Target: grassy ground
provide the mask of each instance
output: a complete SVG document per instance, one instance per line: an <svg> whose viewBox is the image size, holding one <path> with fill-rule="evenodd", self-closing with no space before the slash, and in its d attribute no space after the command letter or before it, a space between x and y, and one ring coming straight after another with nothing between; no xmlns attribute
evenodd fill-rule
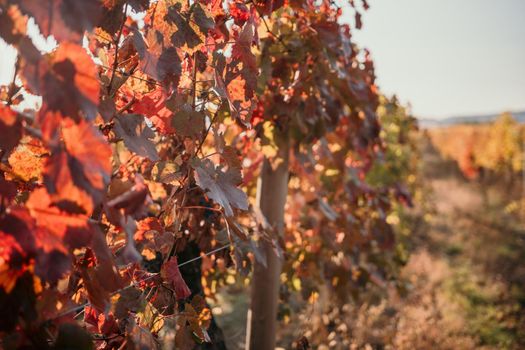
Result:
<svg viewBox="0 0 525 350"><path fill-rule="evenodd" d="M302 333L314 340L313 349L346 349L351 348L382 349L525 349L525 227L516 212L516 205L511 199L519 191L515 188L508 194L509 188L497 184L487 185L466 181L453 163L443 160L429 143L423 143L422 173L429 203L433 211L425 216L425 222L409 238L411 257L402 272L402 277L407 283L407 293L401 297L394 289L377 304L347 305L343 314L345 318L339 327L327 335L315 336L315 322L325 322L330 315L312 314L310 310L297 314L290 326L281 327L279 344L284 348L290 348L290 341ZM226 337L229 349L242 349L244 344L246 315L248 301L247 288L232 286L222 293L214 311Z"/></svg>
<svg viewBox="0 0 525 350"><path fill-rule="evenodd" d="M489 186L467 181L463 178L454 165L441 159L430 145L426 143L423 155L423 175L431 194L431 202L435 209L426 227L413 234L412 240L414 244L411 258L403 272L406 278L411 282L412 288L407 298L397 305L399 311L398 320L402 325L393 341L396 348L480 349L516 349L525 347L524 287L525 277L525 231L517 212L512 210L512 195L508 193L497 183Z"/></svg>

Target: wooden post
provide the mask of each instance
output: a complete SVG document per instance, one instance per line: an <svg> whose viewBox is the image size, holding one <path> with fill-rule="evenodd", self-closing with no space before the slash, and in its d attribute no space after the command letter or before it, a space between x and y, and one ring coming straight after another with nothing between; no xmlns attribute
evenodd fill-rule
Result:
<svg viewBox="0 0 525 350"><path fill-rule="evenodd" d="M267 259L267 267L255 262L252 281L251 303L247 319L247 335L245 350L274 350L276 341L277 317L277 311L279 298L280 278L282 263L281 259L277 256L269 243L264 242L262 247L265 251ZM288 188L288 178L289 174L288 163L289 147L287 143L280 148L281 163L274 169L266 158L262 167L257 186L257 205L270 224L275 228L278 234L282 236L284 232L284 212Z"/></svg>

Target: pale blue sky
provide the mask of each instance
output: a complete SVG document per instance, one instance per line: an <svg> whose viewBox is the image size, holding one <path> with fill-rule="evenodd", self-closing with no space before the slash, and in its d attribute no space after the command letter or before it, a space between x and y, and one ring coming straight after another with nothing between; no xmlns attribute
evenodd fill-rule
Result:
<svg viewBox="0 0 525 350"><path fill-rule="evenodd" d="M403 102L410 102L414 113L418 116L439 118L456 115L493 113L505 110L525 110L525 0L368 0L371 7L363 16L363 30L353 32L357 43L371 50L376 65L379 87L388 94L396 93Z"/></svg>

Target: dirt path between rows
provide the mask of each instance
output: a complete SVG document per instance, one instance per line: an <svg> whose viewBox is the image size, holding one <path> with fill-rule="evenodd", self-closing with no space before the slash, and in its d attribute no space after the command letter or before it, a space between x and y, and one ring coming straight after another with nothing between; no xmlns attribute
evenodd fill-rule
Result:
<svg viewBox="0 0 525 350"><path fill-rule="evenodd" d="M496 189L487 188L476 182L466 181L454 165L442 159L430 145L426 145L423 154L423 174L433 212L427 216L427 225L413 236L415 248L402 274L411 282L412 287L408 297L399 302L396 335L393 339L394 348L417 349L517 349L524 346L523 288L525 280L523 253L524 249L523 228L514 215L507 215L508 209ZM492 198L492 205L487 202L487 198Z"/></svg>

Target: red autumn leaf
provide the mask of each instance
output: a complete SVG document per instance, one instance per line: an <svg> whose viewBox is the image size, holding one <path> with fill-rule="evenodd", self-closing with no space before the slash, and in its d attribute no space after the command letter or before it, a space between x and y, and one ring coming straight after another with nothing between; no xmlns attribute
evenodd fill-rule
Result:
<svg viewBox="0 0 525 350"><path fill-rule="evenodd" d="M113 306L113 313L117 319L124 319L130 312L137 313L143 311L146 305L146 301L141 291L135 288L129 288L119 293L119 297L117 301Z"/></svg>
<svg viewBox="0 0 525 350"><path fill-rule="evenodd" d="M19 0L18 3L23 12L35 18L36 23L38 24L41 32L45 37L53 35L58 42L69 41L80 43L84 33L84 31L92 29L97 22L101 14L102 7L100 1L96 0L49 0L43 1L23 0Z"/></svg>
<svg viewBox="0 0 525 350"><path fill-rule="evenodd" d="M143 328L140 324L136 324L135 319L131 319L133 320L126 325L126 344L129 349L137 349L135 350L144 349L155 349L159 348L158 343L159 343L157 337L152 334L152 329L148 328L147 330Z"/></svg>
<svg viewBox="0 0 525 350"><path fill-rule="evenodd" d="M107 244L105 234L101 231L99 227L94 225L93 228L93 238L91 246L96 257L97 263L95 270L99 280L104 281L104 285L107 290L112 292L121 288L122 288L122 279L119 273L113 256Z"/></svg>
<svg viewBox="0 0 525 350"><path fill-rule="evenodd" d="M248 8L244 2L234 2L230 4L229 11L230 14L234 20L234 23L239 26L243 26L250 17L250 12Z"/></svg>
<svg viewBox="0 0 525 350"><path fill-rule="evenodd" d="M190 49L197 49L199 44L203 43L204 39L202 35L194 30L188 21L182 13L181 3L177 3L168 8L167 16L165 18L167 23L171 26L173 33L170 38L172 43L175 47L183 47L185 46Z"/></svg>
<svg viewBox="0 0 525 350"><path fill-rule="evenodd" d="M36 85L38 81L37 66L41 58L41 54L32 41L26 34L27 30L27 17L21 13L18 7L14 6L10 6L5 10L0 13L0 36L9 44L17 48L21 59L20 63L22 75L21 78L29 79L32 85Z"/></svg>
<svg viewBox="0 0 525 350"><path fill-rule="evenodd" d="M214 87L219 96L223 99L224 99L228 102L231 113L234 114L235 109L232 98L228 95L228 90L223 79L218 70L214 70Z"/></svg>
<svg viewBox="0 0 525 350"><path fill-rule="evenodd" d="M113 335L117 335L119 333L119 329L117 321L112 313L104 312L99 312L97 309L90 306L86 306L84 310L84 322L90 325L94 328L96 332L112 338L117 338Z"/></svg>
<svg viewBox="0 0 525 350"><path fill-rule="evenodd" d="M5 257L9 256L17 252L23 257L34 255L36 253L35 240L33 232L34 226L34 222L28 211L26 209L19 207L11 207L4 215L0 217L0 229L4 234L9 235L14 238L17 243L16 247L12 245L8 245L8 249L4 250ZM18 258L16 267L20 268L23 262L23 259ZM5 243L10 243L7 239Z"/></svg>
<svg viewBox="0 0 525 350"><path fill-rule="evenodd" d="M55 204L62 209L72 213L78 213L91 214L95 206L94 201L89 192L85 187L88 185L82 176L82 173L77 172L83 168L75 160L62 149L58 149L47 160L44 175L44 183L48 191L51 195ZM76 177L80 177L80 187L76 181Z"/></svg>
<svg viewBox="0 0 525 350"><path fill-rule="evenodd" d="M69 154L81 163L84 169L86 177L93 187L98 190L103 189L111 171L111 160L112 152L110 147L99 132L87 122L82 122L62 129L65 146Z"/></svg>
<svg viewBox="0 0 525 350"><path fill-rule="evenodd" d="M95 268L91 267L81 267L80 271L82 278L84 286L87 290L88 298L91 304L96 310L100 312L104 312L109 304L110 293L100 281L96 272Z"/></svg>
<svg viewBox="0 0 525 350"><path fill-rule="evenodd" d="M44 181L49 192L52 196L54 202L62 202L63 206L68 206L72 211L76 207L77 211L81 208L89 215L93 209L94 205L100 203L105 192L111 169L111 149L99 132L86 122L82 122L78 124L65 123L62 128L62 133L65 147L59 145L53 150L53 154L47 161L45 170Z"/></svg>
<svg viewBox="0 0 525 350"><path fill-rule="evenodd" d="M36 221L31 217L30 213L27 209L20 207L12 207L0 220L0 231L10 235L15 238L21 249L11 249L10 261L9 265L11 269L16 270L24 269L30 261L34 261L34 271L43 281L55 282L65 274L69 269L71 265L71 260L61 239L51 232L45 227L37 225Z"/></svg>
<svg viewBox="0 0 525 350"><path fill-rule="evenodd" d="M252 19L244 25L235 42L232 49L232 59L242 62L242 69L245 69L253 73L257 72L256 58L251 48L254 43L256 36L256 28Z"/></svg>
<svg viewBox="0 0 525 350"><path fill-rule="evenodd" d="M25 266L15 262L23 255L23 249L17 241L15 237L9 234L3 233L0 228L0 240L2 243L0 246L0 286L9 294L15 286L18 278L26 272Z"/></svg>
<svg viewBox="0 0 525 350"><path fill-rule="evenodd" d="M232 112L234 116L246 123L251 112L254 107L253 103L254 93L257 83L257 79L258 71L256 63L256 59L251 49L252 45L257 41L256 34L256 28L253 19L250 19L243 27L237 37L232 49L232 54L231 61L228 65L226 74L224 80L228 93L230 108L233 104L234 108Z"/></svg>
<svg viewBox="0 0 525 350"><path fill-rule="evenodd" d="M87 249L86 253L80 267L80 271L84 285L88 293L89 300L98 311L105 312L109 302L110 294L123 287L123 282L116 265L112 254L107 245L106 238L98 227L94 227L93 244L92 243L93 250ZM93 252L96 257L96 266L92 265L93 257Z"/></svg>
<svg viewBox="0 0 525 350"><path fill-rule="evenodd" d="M0 13L0 34L5 42L9 44L15 45L26 36L28 18L22 14L18 8L14 6L10 6L10 7Z"/></svg>
<svg viewBox="0 0 525 350"><path fill-rule="evenodd" d="M9 154L16 146L19 142L22 136L22 124L20 119L17 113L6 106L0 103L0 151L3 151L4 154Z"/></svg>
<svg viewBox="0 0 525 350"><path fill-rule="evenodd" d="M50 62L41 65L41 82L36 91L41 93L43 98L43 107L40 112L42 114L49 110L54 111L58 111L64 116L69 116L78 122L82 114L89 119L93 119L96 117L99 98L100 83L98 79L98 71L93 61L86 51L82 46L75 44L66 42L59 45L56 51L52 52Z"/></svg>
<svg viewBox="0 0 525 350"><path fill-rule="evenodd" d="M134 240L141 241L145 239L145 234L150 231L155 231L159 233L163 233L164 231L164 227L163 227L158 219L154 217L149 217L142 220L137 223L137 230L134 236Z"/></svg>
<svg viewBox="0 0 525 350"><path fill-rule="evenodd" d="M125 264L141 263L142 257L137 249L135 244L134 235L136 231L136 221L132 217L128 216L120 215L119 220L119 226L123 229L126 234L126 241L125 246L121 250L119 254L119 259Z"/></svg>
<svg viewBox="0 0 525 350"><path fill-rule="evenodd" d="M124 8L127 2L119 0L102 0L104 8L102 12L102 15L98 22L96 26L100 28L110 35L114 35L119 31L124 18L128 14L124 14Z"/></svg>
<svg viewBox="0 0 525 350"><path fill-rule="evenodd" d="M153 253L159 252L164 256L167 256L173 246L175 239L173 232L166 231L158 219L154 217L149 217L142 220L137 223L137 230L135 233L134 238L140 245L143 256L146 250Z"/></svg>
<svg viewBox="0 0 525 350"><path fill-rule="evenodd" d="M204 2L196 2L191 13L192 17L190 22L196 25L198 29L203 35L207 35L209 30L213 29L215 27L215 23L212 16Z"/></svg>
<svg viewBox="0 0 525 350"><path fill-rule="evenodd" d="M170 82L177 86L181 73L181 68L180 49L173 47L164 47L163 41L159 41L158 31L149 30L145 39L140 32L137 30L133 32L133 44L140 58L139 66L142 71L154 79L161 82Z"/></svg>
<svg viewBox="0 0 525 350"><path fill-rule="evenodd" d="M171 124L171 120L173 112L168 109L166 105L167 98L167 94L165 90L160 88L158 88L148 93L143 95L139 102L134 104L132 108L134 113L145 115L153 124L158 132L162 134L170 134L175 132Z"/></svg>
<svg viewBox="0 0 525 350"><path fill-rule="evenodd" d="M53 249L49 251L39 252L36 257L35 264L35 274L39 276L42 280L47 281L51 283L55 283L61 278L70 270L72 261L70 255L66 252L57 249Z"/></svg>
<svg viewBox="0 0 525 350"><path fill-rule="evenodd" d="M203 44L208 33L208 31L214 27L214 22L211 16L199 2L196 2L192 7L189 17L183 8L182 3L176 3L167 8L167 14L164 19L169 26L169 30L171 33L170 40L174 47L186 47L190 53L200 48L201 44Z"/></svg>
<svg viewBox="0 0 525 350"><path fill-rule="evenodd" d="M41 182L44 165L48 152L46 148L45 149L37 139L25 138L23 143L20 143L11 153L8 159L8 162L11 168L9 174L9 178L16 178L17 180Z"/></svg>
<svg viewBox="0 0 525 350"><path fill-rule="evenodd" d="M30 212L32 217L35 218L37 226L45 228L49 233L55 235L58 239L63 241L71 248L79 248L87 245L91 240L93 234L93 230L91 226L88 222L89 217L85 215L77 215L68 213L61 210L57 207L53 205L51 198L44 188L39 188L31 193L26 205Z"/></svg>
<svg viewBox="0 0 525 350"><path fill-rule="evenodd" d="M172 257L162 266L161 273L162 278L172 287L175 293L178 300L184 299L188 298L191 294L190 290L183 278L178 267L177 257Z"/></svg>

